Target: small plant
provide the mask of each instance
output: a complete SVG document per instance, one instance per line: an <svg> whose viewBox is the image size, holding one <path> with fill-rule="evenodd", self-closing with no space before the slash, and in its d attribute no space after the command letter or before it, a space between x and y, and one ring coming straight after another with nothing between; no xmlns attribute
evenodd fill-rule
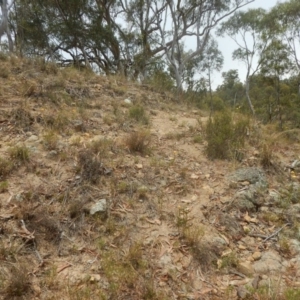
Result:
<svg viewBox="0 0 300 300"><path fill-rule="evenodd" d="M280 238L279 242L280 250L284 255L289 256L291 254L291 250L289 242L287 238L285 237L281 237L283 238Z"/></svg>
<svg viewBox="0 0 300 300"><path fill-rule="evenodd" d="M98 182L99 178L103 173L103 165L100 159L90 150L84 150L79 153L78 158L78 170L80 173L83 179L92 183L95 184Z"/></svg>
<svg viewBox="0 0 300 300"><path fill-rule="evenodd" d="M177 122L179 120L175 117L172 116L168 119L173 122Z"/></svg>
<svg viewBox="0 0 300 300"><path fill-rule="evenodd" d="M235 252L231 252L231 253L225 256L221 259L220 268L233 268L237 267L238 263L238 259L236 254Z"/></svg>
<svg viewBox="0 0 300 300"><path fill-rule="evenodd" d="M16 146L9 149L9 154L12 159L19 162L24 163L29 161L29 149L25 146Z"/></svg>
<svg viewBox="0 0 300 300"><path fill-rule="evenodd" d="M180 228L186 228L188 226L189 216L189 209L188 209L184 207L179 206L178 209L176 216L176 225Z"/></svg>
<svg viewBox="0 0 300 300"><path fill-rule="evenodd" d="M0 77L6 79L9 77L9 71L7 67L3 66L1 66L0 69Z"/></svg>
<svg viewBox="0 0 300 300"><path fill-rule="evenodd" d="M193 142L195 143L199 143L199 144L203 143L203 137L200 135L195 135L193 138Z"/></svg>
<svg viewBox="0 0 300 300"><path fill-rule="evenodd" d="M81 201L77 200L78 201L74 201L70 204L69 209L70 218L72 218L73 219L78 217L81 216L83 209L83 203Z"/></svg>
<svg viewBox="0 0 300 300"><path fill-rule="evenodd" d="M296 300L300 299L300 289L298 288L299 289L291 288L287 288L285 292L284 293L284 294L286 298L286 300Z"/></svg>
<svg viewBox="0 0 300 300"><path fill-rule="evenodd" d="M23 266L18 268L14 266L13 266L11 270L10 276L6 286L5 291L6 299L12 299L15 297L24 297L29 292L31 288L31 284L28 277L28 273L27 268Z"/></svg>
<svg viewBox="0 0 300 300"><path fill-rule="evenodd" d="M133 132L129 135L125 141L126 146L127 146L131 153L132 152L139 152L144 154L145 153L149 150L149 145L151 141L151 136L149 131L143 130L139 130L135 132Z"/></svg>
<svg viewBox="0 0 300 300"><path fill-rule="evenodd" d="M231 159L235 157L236 150L244 146L245 138L247 134L247 129L249 125L249 120L240 118L235 123L230 112L225 111L216 114L213 118L210 118L207 124L206 129L206 137L207 143L206 152L209 159Z"/></svg>
<svg viewBox="0 0 300 300"><path fill-rule="evenodd" d="M129 249L129 250L125 259L126 262L127 260L130 264L135 270L143 268L147 265L145 260L144 262L143 258L142 245L143 244L137 243L133 243Z"/></svg>
<svg viewBox="0 0 300 300"><path fill-rule="evenodd" d="M7 61L8 59L8 55L6 53L2 52L0 52L0 60L3 61Z"/></svg>
<svg viewBox="0 0 300 300"><path fill-rule="evenodd" d="M1 157L0 158L0 178L4 178L12 171L13 167L13 166L12 162L8 160Z"/></svg>
<svg viewBox="0 0 300 300"><path fill-rule="evenodd" d="M272 161L273 155L272 146L268 144L264 143L262 146L260 156L260 164L261 164L263 168L268 168L272 166Z"/></svg>
<svg viewBox="0 0 300 300"><path fill-rule="evenodd" d="M3 193L7 191L8 189L8 182L6 181L1 181L0 184L0 193Z"/></svg>
<svg viewBox="0 0 300 300"><path fill-rule="evenodd" d="M144 108L141 106L137 105L132 107L129 109L129 117L134 120L145 125L148 125L149 123L149 119L146 115Z"/></svg>
<svg viewBox="0 0 300 300"><path fill-rule="evenodd" d="M56 132L52 130L51 130L45 134L43 138L43 145L46 150L56 150L58 145L58 137Z"/></svg>
<svg viewBox="0 0 300 300"><path fill-rule="evenodd" d="M95 140L90 143L89 147L93 153L103 158L104 157L106 157L108 152L112 146L113 144L113 142L111 140L104 138L96 140Z"/></svg>

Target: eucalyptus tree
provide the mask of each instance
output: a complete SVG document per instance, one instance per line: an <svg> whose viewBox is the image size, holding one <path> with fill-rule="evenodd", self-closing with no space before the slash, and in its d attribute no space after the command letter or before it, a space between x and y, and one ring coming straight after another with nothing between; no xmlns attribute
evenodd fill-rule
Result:
<svg viewBox="0 0 300 300"><path fill-rule="evenodd" d="M300 1L296 0L290 0L285 2L279 3L270 11L269 16L269 24L270 30L275 34L280 35L287 46L287 49L295 65L300 73L300 55L299 51L300 47Z"/></svg>
<svg viewBox="0 0 300 300"><path fill-rule="evenodd" d="M179 91L183 91L183 84L182 80L184 71L189 61L202 54L211 34L212 29L218 25L219 23L242 7L254 1L252 0L220 0L216 1L206 0L153 0L155 6L154 11L157 21L157 25L159 29L161 47L163 48L167 60L174 70L176 78L177 87ZM183 51L187 52L187 50L179 48L181 40L194 46L189 49L188 55L183 55ZM166 7L163 11L161 7Z"/></svg>
<svg viewBox="0 0 300 300"><path fill-rule="evenodd" d="M68 62L90 64L97 66L99 70L107 74L111 72L117 72L120 67L121 56L120 45L116 35L118 30L114 18L115 0L72 0L68 1L56 0L43 1L37 0L15 0L11 23L15 36L16 43L19 49L27 55L40 55L60 61L61 63Z"/></svg>
<svg viewBox="0 0 300 300"><path fill-rule="evenodd" d="M8 0L0 0L1 15L0 22L0 40L1 42L1 37L6 34L8 42L8 48L11 53L13 50L13 42L9 25L9 20L8 15L9 11L12 6L14 2L14 0L12 0L9 4Z"/></svg>
<svg viewBox="0 0 300 300"><path fill-rule="evenodd" d="M235 107L237 102L238 96L241 96L243 89L244 91L243 86L239 78L238 70L236 69L231 69L226 72L222 72L222 76L223 80L222 84L218 86L216 92L219 97L223 99L225 103Z"/></svg>
<svg viewBox="0 0 300 300"><path fill-rule="evenodd" d="M276 103L280 124L280 128L283 129L283 120L282 116L283 114L282 107L283 103L281 101L281 81L283 80L284 76L288 74L293 70L293 66L290 59L289 52L287 45L280 40L275 37L268 46L264 52L260 59L261 69L262 74L269 77L273 79L273 82L276 93Z"/></svg>
<svg viewBox="0 0 300 300"><path fill-rule="evenodd" d="M119 15L126 24L125 28L123 24L121 37L123 38L124 52L124 58L132 63L133 73L133 77L136 78L140 77L145 80L149 77L149 69L155 68L155 65L161 63L160 59L163 53L159 46L157 38L157 30L158 32L157 20L153 10L153 0L119 0ZM159 12L163 11L166 8L166 4L160 7Z"/></svg>
<svg viewBox="0 0 300 300"><path fill-rule="evenodd" d="M210 102L210 109L212 112L213 108L213 104L212 87L212 76L213 72L222 70L224 59L222 53L218 48L218 45L215 39L210 39L203 52L201 62L201 66L200 70L201 72L205 72L207 75L207 79L209 88Z"/></svg>
<svg viewBox="0 0 300 300"><path fill-rule="evenodd" d="M261 66L259 58L265 50L269 42L270 36L266 35L264 29L266 13L264 9L259 8L257 9L250 9L247 11L238 11L227 21L223 23L218 32L218 34L223 36L226 34L234 40L238 47L237 49L233 51L232 58L235 60L240 60L246 67L245 89L248 102L252 114L255 115L255 110L252 103L249 92L250 88L250 81L252 76L259 71Z"/></svg>

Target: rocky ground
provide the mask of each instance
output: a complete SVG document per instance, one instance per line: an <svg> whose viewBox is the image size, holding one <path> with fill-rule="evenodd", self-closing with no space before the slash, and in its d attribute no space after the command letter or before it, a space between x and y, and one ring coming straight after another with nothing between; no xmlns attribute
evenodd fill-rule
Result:
<svg viewBox="0 0 300 300"><path fill-rule="evenodd" d="M241 161L207 160L204 129L208 113L177 102L169 94L157 92L154 88L131 83L116 77L109 78L69 69L60 70L56 67L39 61L28 61L2 56L0 72L0 135L1 139L0 156L0 269L0 286L2 299L256 299L300 299L300 234L299 229L300 207L300 188L297 171L300 166L298 132L286 135L276 133L272 128L259 125L251 127ZM264 151L262 140L272 140L268 164L261 165Z"/></svg>

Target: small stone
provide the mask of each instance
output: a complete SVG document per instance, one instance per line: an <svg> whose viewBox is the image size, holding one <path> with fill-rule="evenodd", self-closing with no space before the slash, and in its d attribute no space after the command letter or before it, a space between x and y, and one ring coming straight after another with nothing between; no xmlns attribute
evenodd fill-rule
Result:
<svg viewBox="0 0 300 300"><path fill-rule="evenodd" d="M259 283L262 278L260 275L259 275L255 276L255 277L252 282L252 287L255 289L257 289L259 285Z"/></svg>
<svg viewBox="0 0 300 300"><path fill-rule="evenodd" d="M123 101L127 104L132 104L132 103L131 99L127 98Z"/></svg>
<svg viewBox="0 0 300 300"><path fill-rule="evenodd" d="M27 143L28 141L28 143L37 141L39 139L38 136L34 135L31 135L26 141Z"/></svg>
<svg viewBox="0 0 300 300"><path fill-rule="evenodd" d="M261 257L261 252L258 251L253 253L252 258L256 261L260 259Z"/></svg>
<svg viewBox="0 0 300 300"><path fill-rule="evenodd" d="M90 214L93 215L96 213L102 213L107 212L107 203L106 199L101 199L90 208Z"/></svg>
<svg viewBox="0 0 300 300"><path fill-rule="evenodd" d="M252 275L254 272L254 270L252 266L249 262L242 262L240 263L239 263L237 267L238 271L247 276L252 276Z"/></svg>
<svg viewBox="0 0 300 300"><path fill-rule="evenodd" d="M249 290L248 292L247 289L243 286L239 286L237 289L238 300L239 299L244 299L248 296L246 295L249 294Z"/></svg>
<svg viewBox="0 0 300 300"><path fill-rule="evenodd" d="M54 150L52 150L48 152L47 157L54 157L58 155L58 152Z"/></svg>
<svg viewBox="0 0 300 300"><path fill-rule="evenodd" d="M91 283L98 282L101 280L101 276L98 274L92 274L90 278L90 281Z"/></svg>

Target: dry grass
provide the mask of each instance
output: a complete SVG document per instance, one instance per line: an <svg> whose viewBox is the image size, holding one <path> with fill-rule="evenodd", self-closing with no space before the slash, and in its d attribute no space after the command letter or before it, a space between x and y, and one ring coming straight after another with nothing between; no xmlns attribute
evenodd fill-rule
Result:
<svg viewBox="0 0 300 300"><path fill-rule="evenodd" d="M140 129L139 131L133 132L126 137L125 143L128 148L130 152L138 152L143 154L147 153L150 149L149 147L151 142L151 135L149 131Z"/></svg>
<svg viewBox="0 0 300 300"><path fill-rule="evenodd" d="M2 299L153 299L159 300L179 298L186 299L233 299L235 290L227 297L222 291L226 289L225 284L206 295L198 295L197 285L201 284L200 292L223 280L219 279L231 268L236 266L240 252L222 257L219 244L212 244L209 224L205 229L200 218L196 220L199 201L193 197L199 195L209 208L218 203L218 210L224 209L220 201L208 200L208 193L198 193L204 184L221 191L227 196L222 179L232 166L227 162L206 162L203 153L206 145L204 123L196 127L188 127L187 118L196 119L200 115L181 104L166 102L164 97L149 87L141 92L143 86L128 82L124 78L95 76L85 70L80 71L72 67L62 69L43 60L23 60L15 56L7 57L0 54L0 59L9 74L9 80L4 79L1 88L0 134L2 139L0 162L0 192L3 200L0 204L0 286ZM282 289L270 285L267 289L250 291L249 299L268 299L293 300L299 298L299 291L290 288ZM244 144L234 137L245 134L245 122L234 115L230 128L231 134L228 140L222 124L215 131L222 129L225 139L233 142L227 153L231 158L235 147L239 150ZM276 248L284 258L291 254L289 239L299 239L299 225L295 216L292 225L284 230ZM278 214L271 211L257 214L261 227L282 226L287 216ZM89 205L106 198L108 205L106 214L89 215ZM293 199L290 192L279 205L287 207L298 202L298 193ZM20 223L21 219L35 239L28 241ZM149 110L154 121L151 130L159 138L151 140ZM205 281L199 281L196 274L200 269L205 275ZM224 145L215 141L212 147L218 152ZM83 129L76 130L76 120L84 122ZM125 96L131 97L134 105L124 104ZM216 226L212 229L225 235L220 226ZM290 133L289 141L297 141L296 135ZM28 141L30 135L36 135L39 139ZM48 156L51 150L56 153L55 158ZM296 276L296 271L288 270L290 276ZM41 265L36 250L44 260ZM175 132L173 126L182 127ZM184 206L175 210L179 203ZM261 145L253 144L256 150Z"/></svg>

